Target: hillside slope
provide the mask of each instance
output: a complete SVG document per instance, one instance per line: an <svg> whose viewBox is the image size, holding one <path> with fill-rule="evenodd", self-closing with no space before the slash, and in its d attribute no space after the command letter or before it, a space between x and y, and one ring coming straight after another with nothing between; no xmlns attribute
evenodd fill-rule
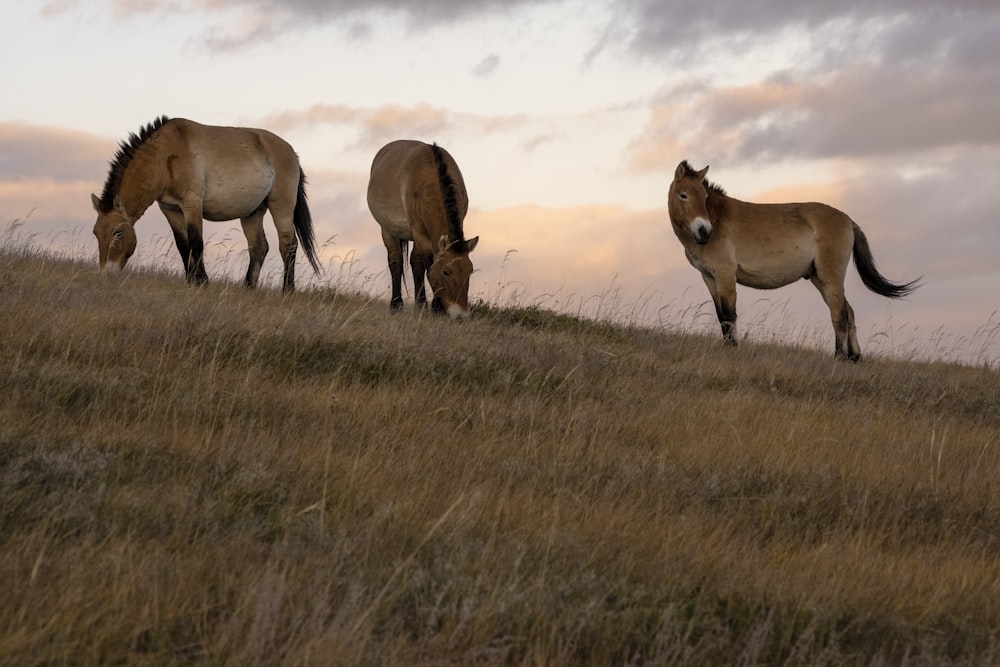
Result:
<svg viewBox="0 0 1000 667"><path fill-rule="evenodd" d="M0 254L0 568L7 602L0 606L0 664L401 664L990 664L1000 659L1000 505L1000 376L988 369L877 360L851 366L814 351L750 344L729 351L714 339L589 322L534 309L514 310L481 305L472 320L462 324L412 311L390 317L386 302L324 290L283 295L220 284L191 289L178 277L138 272L111 279L84 265L14 248Z"/></svg>

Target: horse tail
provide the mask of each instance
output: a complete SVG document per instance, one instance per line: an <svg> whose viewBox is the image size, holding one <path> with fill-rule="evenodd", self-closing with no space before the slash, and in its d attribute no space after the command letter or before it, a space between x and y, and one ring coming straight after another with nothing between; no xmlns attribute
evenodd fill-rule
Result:
<svg viewBox="0 0 1000 667"><path fill-rule="evenodd" d="M444 151L434 142L431 148L437 169L439 182L448 225L449 237L454 249L458 252L464 252L465 241L462 226L462 217L459 210L455 185L454 181L448 170L448 165L445 159Z"/></svg>
<svg viewBox="0 0 1000 667"><path fill-rule="evenodd" d="M298 183L297 195L293 215L293 220L295 231L301 245L304 250L309 261L316 274L320 274L320 269L316 254L316 245L314 231L306 196L306 176L300 166L300 175Z"/></svg>
<svg viewBox="0 0 1000 667"><path fill-rule="evenodd" d="M920 284L920 278L901 284L892 283L878 272L866 236L856 223L852 223L854 235L853 254L855 266L864 285L870 290L880 295L891 298L901 298L910 294Z"/></svg>

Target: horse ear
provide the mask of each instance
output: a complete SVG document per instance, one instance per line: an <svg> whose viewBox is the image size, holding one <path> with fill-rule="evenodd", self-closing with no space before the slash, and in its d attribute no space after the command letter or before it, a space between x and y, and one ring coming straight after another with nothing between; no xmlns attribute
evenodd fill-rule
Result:
<svg viewBox="0 0 1000 667"><path fill-rule="evenodd" d="M707 173L709 170L709 166L707 165L706 167L698 172L697 173L697 177L700 181L704 181Z"/></svg>
<svg viewBox="0 0 1000 667"><path fill-rule="evenodd" d="M475 249L477 245L479 240L478 236L473 238L466 241L467 251L469 254Z"/></svg>
<svg viewBox="0 0 1000 667"><path fill-rule="evenodd" d="M114 209L123 215L125 215L125 208L122 200L120 196L116 196L113 203Z"/></svg>
<svg viewBox="0 0 1000 667"><path fill-rule="evenodd" d="M97 195L92 193L91 198L92 204L95 211L100 212L100 200Z"/></svg>
<svg viewBox="0 0 1000 667"><path fill-rule="evenodd" d="M685 176L687 172L686 165L686 161L682 161L677 167L675 171L674 180L677 181L681 180Z"/></svg>
<svg viewBox="0 0 1000 667"><path fill-rule="evenodd" d="M450 244L447 235L442 235L439 240L439 248L440 252L444 252Z"/></svg>

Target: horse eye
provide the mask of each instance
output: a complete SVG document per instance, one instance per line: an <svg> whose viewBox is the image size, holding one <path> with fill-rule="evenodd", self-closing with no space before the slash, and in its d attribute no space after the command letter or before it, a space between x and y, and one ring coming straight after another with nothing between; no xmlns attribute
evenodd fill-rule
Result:
<svg viewBox="0 0 1000 667"><path fill-rule="evenodd" d="M688 198L687 194L683 192L678 193L678 195L681 200L687 200Z"/></svg>
<svg viewBox="0 0 1000 667"><path fill-rule="evenodd" d="M451 277L451 271L447 269L443 270L443 276L447 278L447 277Z"/></svg>

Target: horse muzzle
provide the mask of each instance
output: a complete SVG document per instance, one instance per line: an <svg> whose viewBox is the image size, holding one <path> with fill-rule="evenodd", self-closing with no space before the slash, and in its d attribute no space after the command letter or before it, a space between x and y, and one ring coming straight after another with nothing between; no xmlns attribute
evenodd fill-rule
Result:
<svg viewBox="0 0 1000 667"><path fill-rule="evenodd" d="M692 236L698 244L705 244L710 240L712 232L712 226L710 222L699 217L694 220L691 229Z"/></svg>
<svg viewBox="0 0 1000 667"><path fill-rule="evenodd" d="M457 320L463 320L468 318L470 313L468 307L460 305L458 302L445 303L445 301L436 295L431 302L431 306L432 312L439 314L446 314L451 318Z"/></svg>

